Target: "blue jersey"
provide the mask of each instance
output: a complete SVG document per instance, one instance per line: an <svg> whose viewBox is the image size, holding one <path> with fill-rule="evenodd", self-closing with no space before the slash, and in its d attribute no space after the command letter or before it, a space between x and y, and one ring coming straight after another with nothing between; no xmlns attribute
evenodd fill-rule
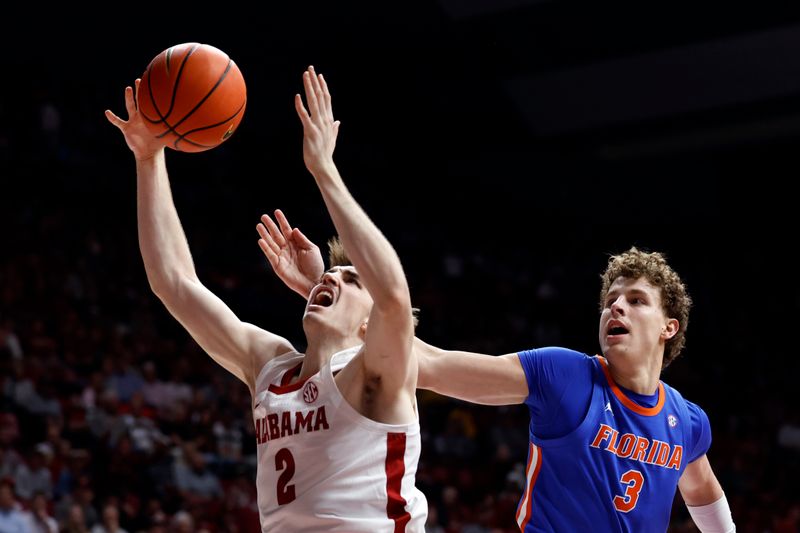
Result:
<svg viewBox="0 0 800 533"><path fill-rule="evenodd" d="M660 381L655 395L649 398L622 389L613 380L604 358L561 348L546 348L518 353L528 383L529 395L526 400L531 416L529 449L526 473L527 483L515 516L523 533L564 531L577 532L591 531L649 533L666 531L678 481L687 464L704 455L710 445L710 428L707 416L698 406L684 399L678 391Z"/></svg>

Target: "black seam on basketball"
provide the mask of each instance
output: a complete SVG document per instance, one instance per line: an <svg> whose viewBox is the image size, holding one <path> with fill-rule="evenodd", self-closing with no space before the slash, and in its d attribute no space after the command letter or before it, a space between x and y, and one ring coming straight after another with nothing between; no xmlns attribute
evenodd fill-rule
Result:
<svg viewBox="0 0 800 533"><path fill-rule="evenodd" d="M239 109L232 115L215 124L212 124L197 128L180 135L180 137L185 137L193 133L213 128L221 125L235 118L244 108L246 104L246 100Z"/></svg>
<svg viewBox="0 0 800 533"><path fill-rule="evenodd" d="M176 98L177 88L181 78L184 67L189 57L198 49L200 45L196 45L186 54L181 63L179 71L177 75L169 108L165 114L162 114L153 96L151 83L152 75L148 75L148 91L150 95L150 99L156 112L161 120L152 119L142 112L142 116L149 122L153 124L163 123L168 129L155 137L162 138L171 132L179 135L174 129L178 124L172 125L166 121L174 107L174 103ZM170 60L172 55L173 47L167 50L166 57L167 64ZM148 74L150 74L152 69L152 62L148 69ZM168 64L167 71L169 71Z"/></svg>
<svg viewBox="0 0 800 533"><path fill-rule="evenodd" d="M229 59L228 64L225 70L218 79L214 86L210 90L195 106L192 110L190 110L187 114L171 127L172 129L176 128L187 119L196 111L200 108L203 104L221 84L227 76L230 71L233 64L233 61ZM176 88L178 83L176 80ZM180 78L179 74L178 81Z"/></svg>
<svg viewBox="0 0 800 533"><path fill-rule="evenodd" d="M170 103L170 107L166 116L162 117L166 124L166 119L171 113L173 109L177 94L178 89L182 76L182 74L189 59L192 54L198 49L200 45L196 45L188 52L182 61L174 83L172 97ZM181 123L179 122L173 126L167 125L172 131L175 126L176 127Z"/></svg>
<svg viewBox="0 0 800 533"><path fill-rule="evenodd" d="M174 149L180 151L180 148L178 148L178 143L181 141L185 142L194 146L208 149L213 148L218 145L205 145L183 138L178 138L174 143Z"/></svg>
<svg viewBox="0 0 800 533"><path fill-rule="evenodd" d="M246 99L238 110L231 116L218 123L191 130L183 134L179 135L174 144L176 150L179 142L182 140L190 144L200 147L206 147L210 148L214 146L205 145L198 143L186 138L190 134L219 126L233 119L242 112L246 105ZM216 145L220 144L225 138Z"/></svg>

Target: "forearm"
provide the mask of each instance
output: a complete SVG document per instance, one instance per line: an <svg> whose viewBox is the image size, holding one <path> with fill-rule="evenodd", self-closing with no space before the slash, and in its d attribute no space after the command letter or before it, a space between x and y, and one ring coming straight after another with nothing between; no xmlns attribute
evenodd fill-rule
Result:
<svg viewBox="0 0 800 533"><path fill-rule="evenodd" d="M314 175L335 227L349 257L378 308L398 303L411 307L408 287L401 263L393 247L352 196L344 184L332 160L324 169L316 171Z"/></svg>
<svg viewBox="0 0 800 533"><path fill-rule="evenodd" d="M152 158L143 161L137 160L137 209L139 244L149 283L156 294L161 296L173 289L181 278L197 279L188 244L174 205L166 167L164 150L161 150Z"/></svg>
<svg viewBox="0 0 800 533"><path fill-rule="evenodd" d="M724 493L720 498L710 504L699 506L695 506L687 505L687 508L697 528L703 533L735 533L736 529L732 517L730 508Z"/></svg>
<svg viewBox="0 0 800 533"><path fill-rule="evenodd" d="M679 481L679 488L682 497L695 523L700 531L704 533L729 533L734 532L735 528L727 500L720 484L714 474L706 455L705 454L687 465Z"/></svg>

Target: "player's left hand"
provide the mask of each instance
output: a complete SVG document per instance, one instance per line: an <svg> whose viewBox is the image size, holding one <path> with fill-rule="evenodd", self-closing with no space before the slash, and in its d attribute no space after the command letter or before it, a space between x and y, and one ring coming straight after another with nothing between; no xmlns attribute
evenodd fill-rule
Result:
<svg viewBox="0 0 800 533"><path fill-rule="evenodd" d="M304 161L309 171L314 175L326 166L333 164L333 153L335 148L340 122L334 120L329 89L323 76L315 72L311 65L303 75L303 81L308 109L304 106L302 98L298 93L295 97L295 103L296 111L302 123L304 131L303 151Z"/></svg>

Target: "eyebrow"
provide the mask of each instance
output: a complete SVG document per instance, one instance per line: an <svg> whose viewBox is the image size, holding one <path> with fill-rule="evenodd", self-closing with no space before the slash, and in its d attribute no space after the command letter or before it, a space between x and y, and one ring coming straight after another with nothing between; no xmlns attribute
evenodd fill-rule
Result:
<svg viewBox="0 0 800 533"><path fill-rule="evenodd" d="M346 277L351 280L356 281L360 281L360 277L357 272L356 272L352 270L341 270L343 277Z"/></svg>
<svg viewBox="0 0 800 533"><path fill-rule="evenodd" d="M330 273L341 272L342 276L347 276L351 279L355 280L359 280L360 278L359 274L355 270L349 269L344 268L340 266L336 266L327 270L326 273Z"/></svg>
<svg viewBox="0 0 800 533"><path fill-rule="evenodd" d="M622 293L636 295L651 296L647 291L641 289L633 288L634 289L618 290L608 291L606 294L606 300L611 296L617 295Z"/></svg>

